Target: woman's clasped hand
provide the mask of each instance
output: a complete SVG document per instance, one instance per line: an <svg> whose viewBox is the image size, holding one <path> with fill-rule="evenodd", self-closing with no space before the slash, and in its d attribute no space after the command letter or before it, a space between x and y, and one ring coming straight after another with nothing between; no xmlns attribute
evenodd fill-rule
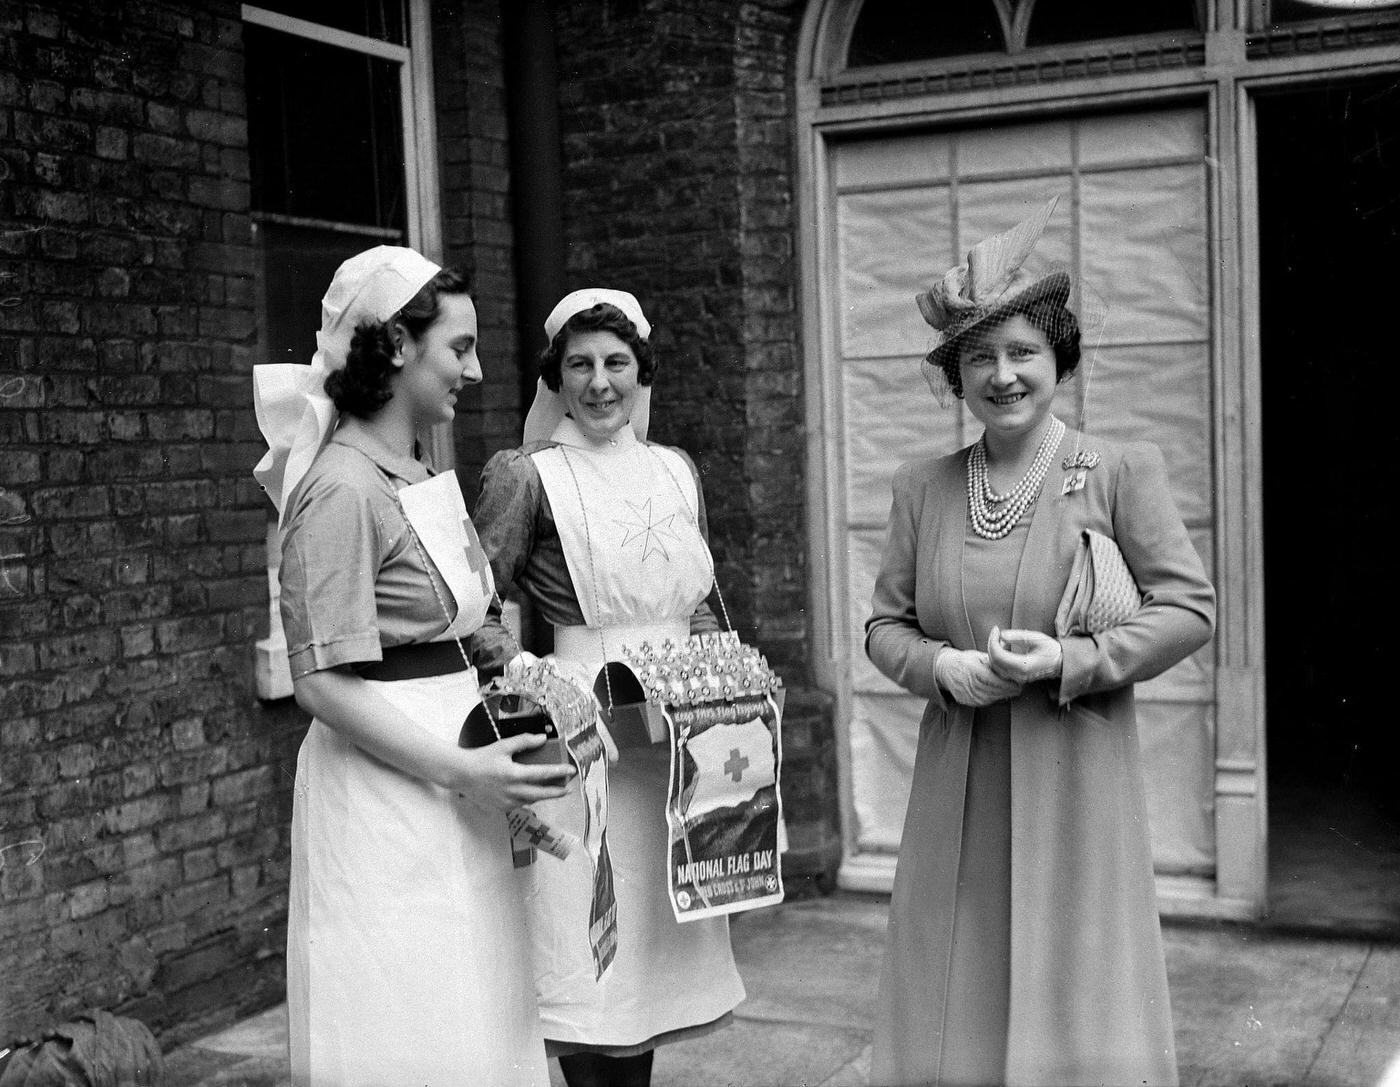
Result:
<svg viewBox="0 0 1400 1087"><path fill-rule="evenodd" d="M988 653L975 650L960 650L946 646L938 652L934 665L935 675L939 686L949 694L954 702L968 707L982 707L1015 697L1021 693L1021 683L998 674L991 665Z"/></svg>
<svg viewBox="0 0 1400 1087"><path fill-rule="evenodd" d="M1063 660L1063 650L1058 640L1040 631L1013 629L1003 630L994 626L988 640L987 657L991 668L998 676L1021 685L1059 677Z"/></svg>
<svg viewBox="0 0 1400 1087"><path fill-rule="evenodd" d="M971 707L982 707L1019 696L1026 684L1057 677L1061 669L1063 653L1058 640L1041 632L1032 630L1004 630L994 627L989 637L986 652L945 647L939 651L934 664L935 677L938 684L956 703Z"/></svg>

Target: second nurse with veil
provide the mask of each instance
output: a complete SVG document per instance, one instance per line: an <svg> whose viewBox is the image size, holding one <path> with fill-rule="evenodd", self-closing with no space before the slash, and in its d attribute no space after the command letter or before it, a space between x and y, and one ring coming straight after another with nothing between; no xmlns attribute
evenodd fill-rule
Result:
<svg viewBox="0 0 1400 1087"><path fill-rule="evenodd" d="M655 358L649 339L651 328L635 297L621 290L585 289L566 295L549 315L537 397L525 425L524 446L495 455L485 468L474 520L501 593L515 583L554 630L557 661L587 682L622 648L717 629L706 600L715 580L698 474L685 452L646 441ZM562 861L543 856L529 868L527 906L544 1036L570 1087L646 1085L655 1046L706 1032L723 1024L744 995L723 917L678 924L666 888L668 748L626 748L608 774L607 837L617 903L617 951L610 969L596 979L589 939L592 871L583 850ZM535 806L549 823L577 831L582 814L576 797ZM497 629L502 661L514 652L510 636ZM493 637L489 624L477 637L479 648Z"/></svg>

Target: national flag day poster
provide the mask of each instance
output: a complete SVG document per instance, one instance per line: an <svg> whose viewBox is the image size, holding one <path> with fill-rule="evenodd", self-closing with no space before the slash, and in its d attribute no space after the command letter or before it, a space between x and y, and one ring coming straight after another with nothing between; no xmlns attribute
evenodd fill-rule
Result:
<svg viewBox="0 0 1400 1087"><path fill-rule="evenodd" d="M675 917L683 922L777 904L783 897L780 856L781 791L781 710L771 696L666 708L673 739L671 774L667 811L671 847L668 884Z"/></svg>

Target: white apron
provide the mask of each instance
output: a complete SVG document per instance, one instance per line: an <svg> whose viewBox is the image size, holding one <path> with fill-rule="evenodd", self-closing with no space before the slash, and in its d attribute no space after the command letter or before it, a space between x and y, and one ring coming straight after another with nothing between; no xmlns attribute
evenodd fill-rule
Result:
<svg viewBox="0 0 1400 1087"><path fill-rule="evenodd" d="M367 754L315 719L299 752L294 803L288 934L288 995L292 1083L298 1087L546 1087L548 1079L505 816L476 807L439 787L398 771ZM456 617L441 639L469 634L481 625L493 586L454 477L447 473L398 492L402 505L456 606ZM455 744L466 713L480 700L474 668L447 675L389 682L365 681L413 723Z"/></svg>
<svg viewBox="0 0 1400 1087"><path fill-rule="evenodd" d="M545 856L523 871L541 1015L546 1038L563 1043L610 1047L637 1046L665 1034L710 1023L732 1010L745 996L733 959L726 918L678 924L667 895L668 831L665 814L670 755L665 744L649 749L627 749L609 773L607 833L617 896L617 956L608 974L595 982L587 934L590 874L586 859L576 856L562 863ZM586 627L556 629L556 655L584 666L590 675L623 644L650 638L689 636L689 618L713 585L712 559L697 524L698 494L687 463L673 451L643 444L624 426L613 445L596 447L566 417L553 437L561 445L532 454L550 503ZM566 800L536 806L547 819L573 829L578 814Z"/></svg>

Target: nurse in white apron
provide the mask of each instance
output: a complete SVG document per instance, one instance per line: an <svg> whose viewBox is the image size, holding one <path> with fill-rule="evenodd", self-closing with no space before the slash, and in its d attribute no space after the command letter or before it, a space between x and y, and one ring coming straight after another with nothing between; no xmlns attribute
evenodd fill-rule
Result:
<svg viewBox="0 0 1400 1087"><path fill-rule="evenodd" d="M498 454L487 464L475 518L499 587L517 584L554 629L556 656L592 675L625 644L681 638L718 627L706 601L715 579L705 536L703 502L693 464L682 451L645 442L654 359L647 338L651 329L634 297L625 292L590 288L567 295L548 317L538 396L525 425L525 446ZM669 754L665 744L650 749L626 748L609 773L607 831L617 902L617 953L610 970L596 980L589 944L590 866L581 854L562 862L543 855L525 871L531 937L545 1039L571 1087L647 1085L655 1046L717 1029L744 996L724 918L678 924L667 895L668 836L665 815ZM548 820L577 830L581 806L572 798L534 806ZM497 657L513 653L513 642L487 624L477 642L496 642Z"/></svg>
<svg viewBox="0 0 1400 1087"><path fill-rule="evenodd" d="M342 264L325 298L313 365L261 366L254 371L258 418L271 450L255 472L278 508L282 533L281 608L297 702L315 716L299 753L294 798L287 960L292 1082L299 1087L456 1087L462 1084L545 1087L548 1078L505 816L513 807L565 794L557 769L520 765L512 756L541 741L520 736L472 751L456 747L462 720L479 699L477 678L461 642L480 627L495 588L453 474L434 477L414 456L420 430L452 419L457 392L480 377L475 310L464 281L408 248L375 247Z"/></svg>

